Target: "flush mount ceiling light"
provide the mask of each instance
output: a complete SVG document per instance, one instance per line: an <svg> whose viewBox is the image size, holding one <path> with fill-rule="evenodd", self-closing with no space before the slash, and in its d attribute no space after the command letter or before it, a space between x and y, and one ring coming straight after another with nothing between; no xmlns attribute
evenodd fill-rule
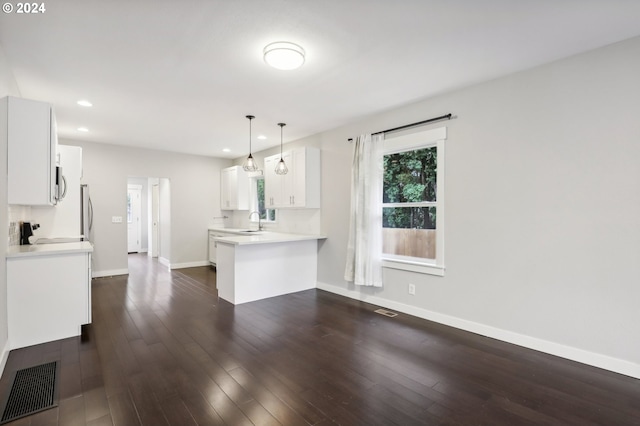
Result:
<svg viewBox="0 0 640 426"><path fill-rule="evenodd" d="M293 43L285 42L275 42L267 45L264 49L263 53L265 62L276 69L285 70L291 70L299 68L304 64L305 58L305 52L303 48Z"/></svg>
<svg viewBox="0 0 640 426"><path fill-rule="evenodd" d="M93 106L92 103L86 100L81 100L77 101L77 104L84 107L91 107Z"/></svg>
<svg viewBox="0 0 640 426"><path fill-rule="evenodd" d="M283 123L278 123L278 127L279 125L281 129L281 158L279 162L277 164L275 169L275 173L279 175L284 175L288 173L288 169L283 159L282 151L283 137L283 127L287 124Z"/></svg>
<svg viewBox="0 0 640 426"><path fill-rule="evenodd" d="M81 127L77 128L77 131L82 132L88 132L89 130L88 128L84 127Z"/></svg>
<svg viewBox="0 0 640 426"><path fill-rule="evenodd" d="M246 118L249 119L249 143L250 151L248 156L244 163L243 168L244 170L249 172L253 172L258 170L258 168L257 164L254 159L251 152L251 120L255 118L255 116L249 115L247 115Z"/></svg>

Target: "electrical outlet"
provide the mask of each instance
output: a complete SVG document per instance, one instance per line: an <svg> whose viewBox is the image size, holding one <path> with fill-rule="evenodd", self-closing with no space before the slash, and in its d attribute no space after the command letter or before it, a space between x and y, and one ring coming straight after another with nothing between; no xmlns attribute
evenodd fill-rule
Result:
<svg viewBox="0 0 640 426"><path fill-rule="evenodd" d="M411 295L415 295L415 285L413 284L409 284L408 287L408 293Z"/></svg>
<svg viewBox="0 0 640 426"><path fill-rule="evenodd" d="M123 220L122 216L112 216L112 223L123 223Z"/></svg>

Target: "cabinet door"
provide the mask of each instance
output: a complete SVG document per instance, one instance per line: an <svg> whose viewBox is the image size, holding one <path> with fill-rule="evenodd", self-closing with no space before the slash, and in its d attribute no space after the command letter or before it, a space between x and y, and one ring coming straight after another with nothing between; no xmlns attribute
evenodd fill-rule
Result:
<svg viewBox="0 0 640 426"><path fill-rule="evenodd" d="M217 256L216 257L217 251L216 242L214 239L216 235L210 232L209 237L209 262L213 264L217 263L216 262Z"/></svg>
<svg viewBox="0 0 640 426"><path fill-rule="evenodd" d="M306 163L306 150L302 149L300 150L292 151L291 162L294 173L292 175L293 180L291 183L291 206L296 207L306 207L306 180L307 176Z"/></svg>
<svg viewBox="0 0 640 426"><path fill-rule="evenodd" d="M283 206L283 182L283 178L279 175L275 174L275 168L281 156L277 155L276 156L266 157L264 162L265 166L264 174L265 178L265 203L268 208L278 208Z"/></svg>
<svg viewBox="0 0 640 426"><path fill-rule="evenodd" d="M249 206L249 179L247 172L243 170L241 166L232 166L221 171L221 210L248 210Z"/></svg>
<svg viewBox="0 0 640 426"><path fill-rule="evenodd" d="M268 208L320 208L320 151L316 148L299 148L283 152L282 157L288 167L288 174L281 176L275 174L274 170L277 163L280 159L280 154L265 158L265 200Z"/></svg>
<svg viewBox="0 0 640 426"><path fill-rule="evenodd" d="M80 335L81 325L90 322L90 255L85 253L48 256L39 256L12 258L7 260L7 274L8 330L11 349L19 348Z"/></svg>
<svg viewBox="0 0 640 426"><path fill-rule="evenodd" d="M237 192L235 188L237 187L237 174L235 168L226 168L221 171L221 209L232 210L237 208Z"/></svg>
<svg viewBox="0 0 640 426"><path fill-rule="evenodd" d="M294 196L296 184L297 175L296 166L294 162L294 151L287 151L282 153L282 157L286 164L289 172L285 175L281 176L282 182L283 193L282 200L283 207L290 207L294 206Z"/></svg>
<svg viewBox="0 0 640 426"><path fill-rule="evenodd" d="M7 114L8 128L7 136L8 144L8 203L26 205L55 205L55 164L57 136L54 123L55 118L50 104L18 98L9 97Z"/></svg>

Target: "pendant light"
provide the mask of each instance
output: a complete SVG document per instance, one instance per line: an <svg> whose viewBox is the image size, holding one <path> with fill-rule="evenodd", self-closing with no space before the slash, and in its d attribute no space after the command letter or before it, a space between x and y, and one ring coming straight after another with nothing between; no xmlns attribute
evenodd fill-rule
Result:
<svg viewBox="0 0 640 426"><path fill-rule="evenodd" d="M277 164L275 169L275 173L279 175L284 175L288 173L288 169L283 159L282 153L283 145L283 127L287 124L283 123L277 123L279 124L277 125L281 127L281 158L279 162Z"/></svg>
<svg viewBox="0 0 640 426"><path fill-rule="evenodd" d="M253 172L258 170L258 168L257 164L254 159L251 152L251 120L255 118L255 116L249 115L247 115L246 118L249 119L249 141L250 151L248 156L243 166L243 169L248 172Z"/></svg>

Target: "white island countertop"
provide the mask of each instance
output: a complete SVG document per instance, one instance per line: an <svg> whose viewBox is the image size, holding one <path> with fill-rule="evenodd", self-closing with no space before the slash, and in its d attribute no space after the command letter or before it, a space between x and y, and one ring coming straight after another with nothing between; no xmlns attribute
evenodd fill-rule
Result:
<svg viewBox="0 0 640 426"><path fill-rule="evenodd" d="M77 242L57 243L47 244L25 245L9 246L6 254L6 258L11 258L35 256L54 255L78 253L88 253L93 251L93 246L91 242L85 241Z"/></svg>
<svg viewBox="0 0 640 426"><path fill-rule="evenodd" d="M248 245L261 244L282 243L298 241L317 240L326 239L326 236L321 235L303 234L296 234L266 231L247 232L240 229L228 228L209 228L210 231L215 231L233 234L225 236L215 237L215 241L235 245Z"/></svg>

